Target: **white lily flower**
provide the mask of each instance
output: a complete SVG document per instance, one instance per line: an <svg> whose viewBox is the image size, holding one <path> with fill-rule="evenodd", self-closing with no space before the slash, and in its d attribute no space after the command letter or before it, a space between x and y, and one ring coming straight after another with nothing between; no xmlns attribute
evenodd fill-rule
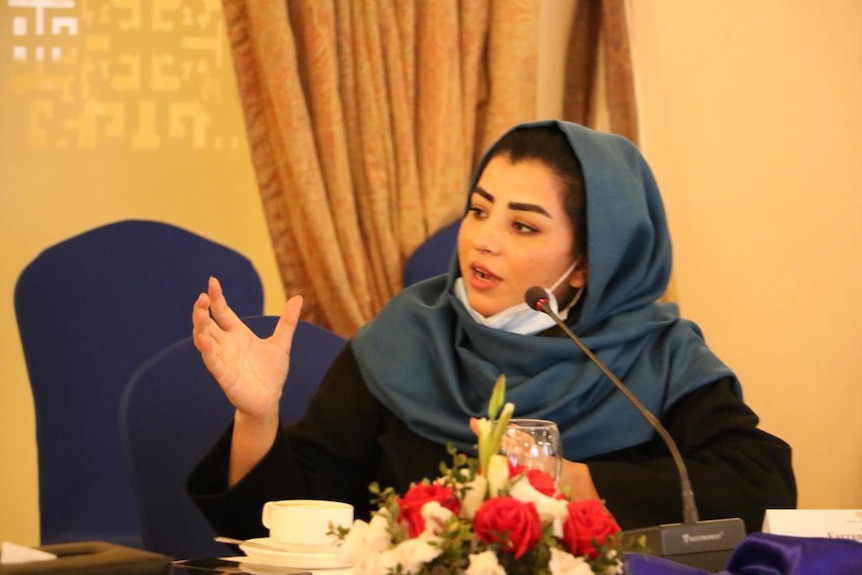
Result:
<svg viewBox="0 0 862 575"><path fill-rule="evenodd" d="M381 575L382 571L379 571L380 554L376 553L370 553L360 558L356 563L353 564L352 571L352 575Z"/></svg>
<svg viewBox="0 0 862 575"><path fill-rule="evenodd" d="M557 518L554 518L552 525L552 533L555 538L562 539L564 536L564 529L563 527L565 520Z"/></svg>
<svg viewBox="0 0 862 575"><path fill-rule="evenodd" d="M368 552L379 552L384 551L392 547L391 537L388 518L382 514L376 514L370 519L369 528L366 534L364 543Z"/></svg>
<svg viewBox="0 0 862 575"><path fill-rule="evenodd" d="M486 475L488 481L490 497L494 497L498 496L500 492L507 484L509 475L508 462L505 456L498 454L493 454L490 459Z"/></svg>
<svg viewBox="0 0 862 575"><path fill-rule="evenodd" d="M552 575L592 575L593 571L589 564L582 557L577 557L559 548L551 548L551 556L549 561L549 565Z"/></svg>
<svg viewBox="0 0 862 575"><path fill-rule="evenodd" d="M519 480L515 481L510 490L510 495L517 500L526 503L532 502L535 506L539 515L543 522L564 522L568 515L568 502L563 499L559 499L545 495L534 488L526 477L521 477Z"/></svg>
<svg viewBox="0 0 862 575"><path fill-rule="evenodd" d="M388 529L388 521L386 515L381 513L372 516L370 523L362 520L355 520L341 544L337 549L336 555L341 563L356 565L364 561L368 555L377 554L392 547L391 538Z"/></svg>
<svg viewBox="0 0 862 575"><path fill-rule="evenodd" d="M485 499L488 489L488 479L481 475L477 475L473 480L465 484L466 488L465 494L461 501L461 516L472 521L479 507Z"/></svg>
<svg viewBox="0 0 862 575"><path fill-rule="evenodd" d="M341 544L337 549L336 555L340 563L352 565L358 563L363 555L367 552L365 546L365 541L369 527L368 523L362 520L355 520Z"/></svg>
<svg viewBox="0 0 862 575"><path fill-rule="evenodd" d="M454 516L451 510L441 505L436 501L429 501L422 506L421 510L421 514L425 522L425 527L420 537L428 537L437 534L445 525L448 520Z"/></svg>
<svg viewBox="0 0 862 575"><path fill-rule="evenodd" d="M435 559L441 554L440 540L438 537L424 536L406 540L395 547L398 559L405 573L418 573L425 564Z"/></svg>
<svg viewBox="0 0 862 575"><path fill-rule="evenodd" d="M507 575L505 570L499 563L496 554L491 550L476 554L469 555L469 566L465 571L465 575Z"/></svg>
<svg viewBox="0 0 862 575"><path fill-rule="evenodd" d="M623 564L619 557L619 553L615 549L611 549L606 552L606 558L613 561L614 561L615 559L616 563L608 566L604 571L604 575L623 575Z"/></svg>
<svg viewBox="0 0 862 575"><path fill-rule="evenodd" d="M400 557L396 547L379 553L375 552L370 553L361 559L359 563L355 564L352 569L352 575L385 575L390 572L394 571L399 563Z"/></svg>

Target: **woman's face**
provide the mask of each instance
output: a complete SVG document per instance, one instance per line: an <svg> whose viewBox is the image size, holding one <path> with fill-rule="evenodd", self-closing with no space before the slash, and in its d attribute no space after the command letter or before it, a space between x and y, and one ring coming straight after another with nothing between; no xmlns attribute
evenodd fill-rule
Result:
<svg viewBox="0 0 862 575"><path fill-rule="evenodd" d="M471 195L468 211L460 227L458 238L458 253L461 273L469 303L477 312L487 317L523 302L526 289L536 285L550 288L574 262L572 251L574 232L563 205L563 186L553 171L540 161L526 160L513 164L505 154L489 161ZM583 286L586 279L585 265L579 265L554 292L561 304L569 300L574 289Z"/></svg>

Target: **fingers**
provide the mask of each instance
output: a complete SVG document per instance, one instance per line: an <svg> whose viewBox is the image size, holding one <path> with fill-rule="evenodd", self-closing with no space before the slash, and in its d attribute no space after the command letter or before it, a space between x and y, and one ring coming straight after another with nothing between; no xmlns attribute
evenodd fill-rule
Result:
<svg viewBox="0 0 862 575"><path fill-rule="evenodd" d="M222 329L229 330L242 322L228 305L219 281L214 277L210 277L208 284L208 294L210 302L209 308L212 314L213 319L217 322Z"/></svg>
<svg viewBox="0 0 862 575"><path fill-rule="evenodd" d="M478 419L474 417L470 417L469 422L469 426L472 432L478 436L479 434L479 421Z"/></svg>
<svg viewBox="0 0 862 575"><path fill-rule="evenodd" d="M208 320L209 316L209 296L205 293L201 293L196 300L193 306L192 316L192 320L194 331L197 332L200 328L204 327L205 320Z"/></svg>
<svg viewBox="0 0 862 575"><path fill-rule="evenodd" d="M195 346L201 354L202 360L211 373L218 379L225 368L224 363L217 349L217 343L223 331L210 317L210 295L206 293L201 293L194 304L192 317L193 325L193 341Z"/></svg>
<svg viewBox="0 0 862 575"><path fill-rule="evenodd" d="M207 291L199 295L193 306L192 318L193 328L192 334L195 347L204 355L205 363L223 333L221 326L213 318L215 300L222 302L222 307L228 310L228 316L222 314L222 318L225 323L230 324L232 312L225 302L219 282L214 278L210 278Z"/></svg>
<svg viewBox="0 0 862 575"><path fill-rule="evenodd" d="M275 344L286 352L289 353L294 333L299 320L303 302L302 296L297 295L289 298L284 307L271 339Z"/></svg>
<svg viewBox="0 0 862 575"><path fill-rule="evenodd" d="M203 339L209 339L205 337L211 320L209 313L210 302L209 297L206 293L201 293L198 297L193 307L192 318L193 329L192 333L195 346L202 352Z"/></svg>

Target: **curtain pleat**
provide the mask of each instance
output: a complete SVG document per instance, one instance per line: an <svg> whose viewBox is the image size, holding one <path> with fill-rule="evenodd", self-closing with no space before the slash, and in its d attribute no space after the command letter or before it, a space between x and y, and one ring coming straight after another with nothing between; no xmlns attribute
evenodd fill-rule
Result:
<svg viewBox="0 0 862 575"><path fill-rule="evenodd" d="M478 121L482 129L478 135L479 139L477 150L483 151L515 124L536 119L538 71L535 63L538 57L538 24L540 3L529 0L506 0L492 3L488 28L487 69L488 86L484 117Z"/></svg>
<svg viewBox="0 0 862 575"><path fill-rule="evenodd" d="M599 58L602 54L602 71L605 81L605 99L603 103L607 108L611 132L624 136L637 145L638 141L638 123L633 71L630 51L625 0L578 0L570 31L567 50L563 118L587 126L596 127L596 81L599 74Z"/></svg>
<svg viewBox="0 0 862 575"><path fill-rule="evenodd" d="M634 78L629 40L625 0L602 0L602 12L604 39L603 44L606 87L608 106L611 111L609 117L611 131L625 137L637 145L639 141L638 121Z"/></svg>
<svg viewBox="0 0 862 575"><path fill-rule="evenodd" d="M598 52L601 24L601 7L600 0L578 0L569 35L565 68L563 110L563 119L587 126L595 126L595 120L593 103L598 63Z"/></svg>

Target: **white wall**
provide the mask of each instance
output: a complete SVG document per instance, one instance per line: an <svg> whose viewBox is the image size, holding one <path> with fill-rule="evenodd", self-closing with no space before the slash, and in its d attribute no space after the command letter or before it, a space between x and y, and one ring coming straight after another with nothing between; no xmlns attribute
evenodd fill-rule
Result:
<svg viewBox="0 0 862 575"><path fill-rule="evenodd" d="M858 63L862 57L862 2L847 0L785 2L781 0L628 0L641 124L641 149L654 170L666 204L675 251L674 288L683 315L702 326L709 346L736 372L743 384L746 400L761 417L762 427L788 441L793 448L801 508L862 508L862 391L853 353L862 339L862 256L862 162L857 157L862 147L862 78ZM542 55L546 68L561 72L568 22L577 0L544 0ZM541 74L540 116L559 115L562 81L548 72ZM599 128L607 128L606 112L598 109Z"/></svg>
<svg viewBox="0 0 862 575"><path fill-rule="evenodd" d="M666 202L675 248L675 275L682 312L702 326L709 344L740 376L748 401L761 416L763 427L787 440L793 447L801 507L862 507L862 391L856 353L862 338L862 160L862 114L858 111L862 96L862 2L851 0L709 0L631 0L643 137L642 147L655 172Z"/></svg>

